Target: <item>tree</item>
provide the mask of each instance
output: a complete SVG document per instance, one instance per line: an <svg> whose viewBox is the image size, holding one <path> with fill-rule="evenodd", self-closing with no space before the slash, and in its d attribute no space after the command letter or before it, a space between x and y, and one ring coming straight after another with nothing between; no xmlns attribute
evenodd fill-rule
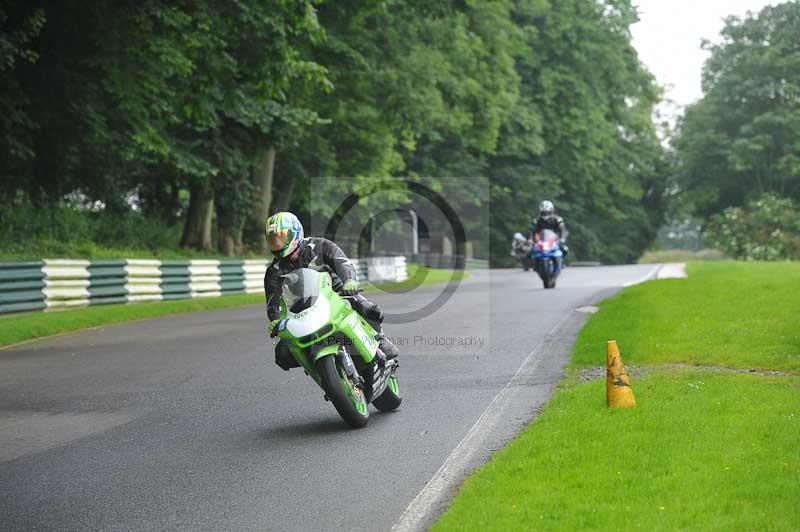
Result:
<svg viewBox="0 0 800 532"><path fill-rule="evenodd" d="M15 60L1 101L18 101L29 126L13 130L21 149L3 191L7 198L18 194L45 203L60 202L66 195L123 215L137 205L145 216L184 223L183 245L210 250L215 226L222 253L263 249L263 220L270 209L291 209L311 218L331 216L339 199L364 185L384 178L409 177L443 194L460 209L469 235L480 240L499 235L492 247L476 245L476 253L504 257L509 234L526 227L537 203L545 196L555 200L572 227L576 255L607 260L631 260L648 241L662 217L666 164L648 114L659 93L632 50L628 28L636 16L629 0L501 0L495 1L345 0L318 5L313 1L173 1L60 3L47 0L14 3L7 28L32 28L10 46L38 54L37 64ZM411 204L413 197L400 186L382 199L400 207ZM436 176L488 176L488 181L468 180L457 186ZM27 23L38 9L48 21L40 29ZM349 179L316 180L311 177L336 175ZM382 200L363 198L367 206ZM11 51L9 57L28 57Z"/></svg>
<svg viewBox="0 0 800 532"><path fill-rule="evenodd" d="M229 254L241 247L241 235L252 201L261 215L256 222L261 226L270 197L270 177L277 131L315 122L315 112L295 104L296 93L302 93L304 85L325 84L324 68L304 58L304 48L321 34L311 2L279 2L268 5L254 0L234 3L204 2L179 3L156 1L130 7L113 19L112 37L96 60L104 74L104 89L116 99L128 126L132 158L141 155L182 176L191 193L182 242L184 246L210 249L211 218L215 205L222 251ZM254 200L252 190L259 191Z"/></svg>
<svg viewBox="0 0 800 532"><path fill-rule="evenodd" d="M514 18L524 30L522 45L517 48L516 67L521 79L521 96L509 120L503 126L498 152L492 159L493 176L492 199L502 216L493 216L493 256L499 264L506 260L511 233L526 230L542 199L551 198L568 223L575 257L623 263L635 259L655 235L663 216L664 155L656 137L650 114L660 94L651 74L642 67L631 44L629 26L636 21L636 12L629 1L597 2L566 0L557 3L521 2L515 7Z"/></svg>
<svg viewBox="0 0 800 532"><path fill-rule="evenodd" d="M27 188L21 179L22 167L35 156L34 143L33 139L37 126L31 118L29 96L19 82L15 74L17 65L21 62L35 64L39 57L31 42L40 34L46 19L43 9L11 10L3 2L0 6L0 84L3 88L0 98L0 167L4 168L1 178L0 196L7 200L14 198L20 188Z"/></svg>
<svg viewBox="0 0 800 532"><path fill-rule="evenodd" d="M710 216L730 206L740 206L750 199L770 192L800 200L800 44L800 3L787 2L779 5L766 7L757 14L748 14L745 18L729 17L721 33L722 41L718 44L705 43L704 47L712 53L703 70L703 99L687 109L674 142L680 160L679 175L683 202L701 216Z"/></svg>

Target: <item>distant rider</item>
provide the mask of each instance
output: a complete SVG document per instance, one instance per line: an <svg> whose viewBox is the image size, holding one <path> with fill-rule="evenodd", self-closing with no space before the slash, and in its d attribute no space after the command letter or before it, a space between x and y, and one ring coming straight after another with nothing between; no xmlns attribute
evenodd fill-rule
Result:
<svg viewBox="0 0 800 532"><path fill-rule="evenodd" d="M319 237L304 237L303 227L298 218L290 212L279 212L269 217L266 223L267 244L274 257L265 274L264 283L270 336L275 336L280 319L280 299L282 288L282 276L298 268L309 268L319 271L325 271L331 275L333 289L341 295L349 298L354 309L368 321L378 332L379 347L388 360L397 357L397 349L384 335L382 330L383 312L377 304L368 300L358 293L358 278L356 269L341 249L332 241ZM275 349L275 361L278 366L287 371L293 367L300 367L286 344L281 339Z"/></svg>
<svg viewBox="0 0 800 532"><path fill-rule="evenodd" d="M522 266L526 271L530 269L530 259L531 243L523 234L518 232L513 235L511 255L521 261Z"/></svg>
<svg viewBox="0 0 800 532"><path fill-rule="evenodd" d="M555 214L553 201L545 200L541 202L539 209L539 217L532 221L529 233L529 239L533 241L543 230L548 229L554 231L559 237L559 245L565 258L568 254L569 250L566 244L568 233L563 218Z"/></svg>

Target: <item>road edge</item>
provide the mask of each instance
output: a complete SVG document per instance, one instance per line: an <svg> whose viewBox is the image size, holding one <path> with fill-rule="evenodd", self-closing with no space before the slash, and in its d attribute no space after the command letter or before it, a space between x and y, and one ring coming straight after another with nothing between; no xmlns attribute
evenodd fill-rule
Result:
<svg viewBox="0 0 800 532"><path fill-rule="evenodd" d="M392 532L413 532L427 530L446 509L461 484L475 469L488 461L494 451L498 450L514 438L531 422L537 418L564 376L564 369L570 359L571 350L579 332L588 318L587 314L575 310L580 307L596 304L618 292L623 287L612 287L600 291L575 304L574 308L556 324L526 357L511 380L499 391L453 450L439 469L407 507L391 528ZM648 278L658 272L656 268L648 274Z"/></svg>

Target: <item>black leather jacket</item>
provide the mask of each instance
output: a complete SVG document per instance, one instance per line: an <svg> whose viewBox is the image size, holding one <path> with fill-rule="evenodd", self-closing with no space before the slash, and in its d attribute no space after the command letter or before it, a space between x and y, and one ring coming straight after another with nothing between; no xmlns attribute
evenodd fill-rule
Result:
<svg viewBox="0 0 800 532"><path fill-rule="evenodd" d="M315 270L328 272L332 279L332 288L338 292L347 280L358 280L358 275L355 267L338 245L327 239L319 237L307 237L300 242L300 256L295 262L288 258L275 258L267 268L264 279L264 286L266 298L267 313L270 320L278 319L280 315L280 296L282 288L282 281L281 276L299 268L310 268Z"/></svg>
<svg viewBox="0 0 800 532"><path fill-rule="evenodd" d="M540 216L531 223L529 234L529 238L533 239L535 234L539 233L548 228L558 234L561 243L565 245L568 234L563 218L560 216L554 214L546 217Z"/></svg>

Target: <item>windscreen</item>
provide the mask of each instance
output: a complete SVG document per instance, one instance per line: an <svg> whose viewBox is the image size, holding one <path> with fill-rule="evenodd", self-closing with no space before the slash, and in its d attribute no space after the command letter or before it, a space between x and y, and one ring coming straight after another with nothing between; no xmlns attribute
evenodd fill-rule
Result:
<svg viewBox="0 0 800 532"><path fill-rule="evenodd" d="M282 296L287 307L292 313L297 313L308 308L313 305L319 294L319 272L306 268L302 268L293 271L283 276L283 281Z"/></svg>
<svg viewBox="0 0 800 532"><path fill-rule="evenodd" d="M553 231L548 229L546 229L542 231L541 235L541 239L546 242L553 242L558 239L558 238L557 234Z"/></svg>

